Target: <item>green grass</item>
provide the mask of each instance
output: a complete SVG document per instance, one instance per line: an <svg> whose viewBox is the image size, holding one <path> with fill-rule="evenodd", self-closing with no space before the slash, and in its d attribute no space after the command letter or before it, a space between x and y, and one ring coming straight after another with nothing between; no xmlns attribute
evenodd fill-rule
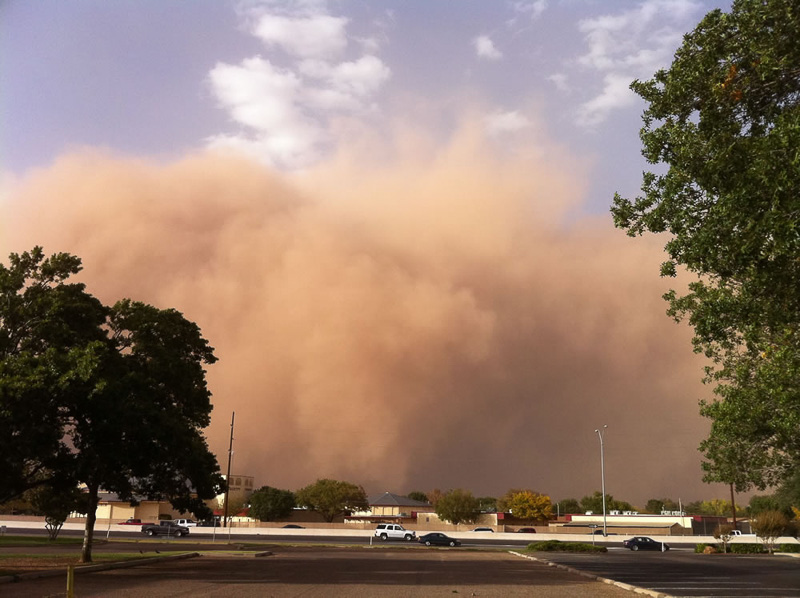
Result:
<svg viewBox="0 0 800 598"><path fill-rule="evenodd" d="M532 543L527 546L526 551L533 552L607 552L607 548L603 546L579 542L562 542L558 540L550 540L546 541Z"/></svg>
<svg viewBox="0 0 800 598"><path fill-rule="evenodd" d="M83 537L61 537L51 541L47 536L26 536L4 535L0 537L0 547L7 546L36 546L59 545L81 545L83 541Z"/></svg>

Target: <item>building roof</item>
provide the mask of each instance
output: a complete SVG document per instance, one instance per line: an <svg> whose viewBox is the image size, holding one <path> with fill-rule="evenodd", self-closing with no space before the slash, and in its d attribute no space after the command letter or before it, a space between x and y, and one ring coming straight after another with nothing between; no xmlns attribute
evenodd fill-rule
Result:
<svg viewBox="0 0 800 598"><path fill-rule="evenodd" d="M430 503L415 500L404 496L400 496L386 491L384 494L368 497L368 504L371 506L389 506L412 507L430 507Z"/></svg>

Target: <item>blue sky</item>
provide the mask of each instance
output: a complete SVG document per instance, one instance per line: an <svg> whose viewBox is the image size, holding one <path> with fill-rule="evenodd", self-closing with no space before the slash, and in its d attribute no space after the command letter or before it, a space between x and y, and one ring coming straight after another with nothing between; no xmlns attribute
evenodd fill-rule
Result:
<svg viewBox="0 0 800 598"><path fill-rule="evenodd" d="M341 118L358 119L375 127L415 107L427 111L426 127L435 126L446 136L456 114L467 106L481 111L506 144L515 144L515 131L532 126L543 127L572 153L592 162L592 183L586 209L604 211L614 191L636 192L642 168L637 136L643 105L626 87L633 78L645 78L668 63L681 38L707 10L729 3L692 0L603 1L577 0L387 2L243 1L150 2L85 0L28 2L9 0L0 7L2 66L2 168L16 174L51 163L60 153L79 146L100 146L122 153L169 159L205 145L223 143L248 149L265 162L287 170L315 162L338 141L331 122Z"/></svg>
<svg viewBox="0 0 800 598"><path fill-rule="evenodd" d="M531 487L557 498L580 497L599 489L595 428L607 423L607 490L618 499L726 497L726 488L702 484L698 446L708 428L696 404L710 392L700 383L703 361L692 353L689 329L667 319L662 294L676 282L659 279L663 238L630 239L613 228L608 210L614 191L634 195L645 168L638 137L643 106L627 85L668 65L682 38L709 10L729 4L702 0L337 1L7 0L0 5L0 253L20 252L36 245L81 256L88 288L108 303L124 296L178 309L198 323L221 359L208 373L216 407L208 433L211 450L226 454L231 410L237 412L237 473L256 475L257 483L295 489L321 476L355 479L370 492L467 488L481 495L500 495L511 487Z"/></svg>

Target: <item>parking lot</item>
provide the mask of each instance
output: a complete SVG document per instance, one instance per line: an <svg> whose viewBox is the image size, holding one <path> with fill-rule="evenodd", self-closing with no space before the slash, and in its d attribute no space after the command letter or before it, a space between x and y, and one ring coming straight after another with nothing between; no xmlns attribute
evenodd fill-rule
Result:
<svg viewBox="0 0 800 598"><path fill-rule="evenodd" d="M206 597L346 597L435 597L439 596L569 598L630 598L633 594L622 589L500 551L473 551L461 549L392 549L274 548L274 555L265 557L216 555L78 575L75 582L75 595L79 597L160 598L179 596ZM0 593L6 598L24 598L64 596L65 577L14 582L0 586Z"/></svg>
<svg viewBox="0 0 800 598"><path fill-rule="evenodd" d="M674 550L664 553L633 552L621 549L611 549L608 553L587 554L550 553L539 555L550 561L569 566L582 571L674 596L755 597L800 597L800 559L787 556L728 554L704 555L685 550Z"/></svg>

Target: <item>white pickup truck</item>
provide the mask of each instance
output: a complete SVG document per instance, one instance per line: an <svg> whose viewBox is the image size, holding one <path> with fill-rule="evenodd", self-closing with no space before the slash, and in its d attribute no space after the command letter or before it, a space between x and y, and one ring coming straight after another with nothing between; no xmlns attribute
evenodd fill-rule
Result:
<svg viewBox="0 0 800 598"><path fill-rule="evenodd" d="M406 530L402 525L396 524L379 524L375 530L374 535L384 541L390 539L402 539L406 541L411 541L416 538L416 533L411 530Z"/></svg>

